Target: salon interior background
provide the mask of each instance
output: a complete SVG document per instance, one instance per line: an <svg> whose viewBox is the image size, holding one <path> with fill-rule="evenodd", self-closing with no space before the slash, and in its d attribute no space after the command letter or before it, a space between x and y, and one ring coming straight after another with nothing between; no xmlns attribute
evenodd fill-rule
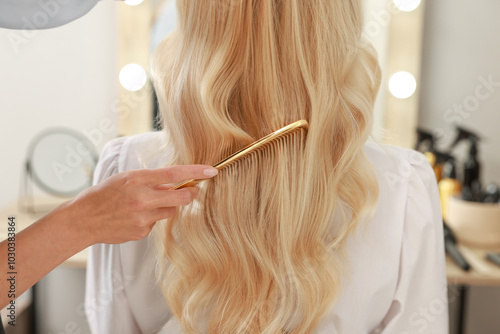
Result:
<svg viewBox="0 0 500 334"><path fill-rule="evenodd" d="M0 150L2 152L0 205L5 206L17 200L22 169L29 141L41 130L55 126L69 127L91 135L99 151L108 140L120 134L117 106L123 98L118 82L121 57L127 57L119 52L119 37L121 33L118 7L127 5L103 1L82 19L57 29L22 33L18 44L12 42L12 32L0 29ZM454 124L459 123L480 131L485 140L480 146L486 180L500 183L500 158L497 147L500 142L500 115L497 110L500 105L500 84L485 85L481 78L500 83L500 43L496 42L500 32L500 1L484 0L480 2L441 0L425 2L425 14L422 52L417 56L421 67L417 74L417 92L412 98L418 107L418 125L444 134L443 145L449 142ZM84 274L82 270L62 268L54 271L41 282L39 292L39 333L63 333L68 323L73 322L85 333L89 330L79 308L83 298ZM392 66L388 61L397 45L391 44L389 33L392 20L407 14L392 11L388 1L382 0L366 0L366 21L379 29L367 34L377 47L384 72L382 88L376 111L376 126L380 128L386 124L386 112L390 99L387 89L390 73L386 70ZM494 333L500 326L500 319L491 314L500 308L500 290L488 288L473 288L469 305L467 327L470 333ZM399 117L404 116L406 110L399 110ZM373 135L382 140L379 131Z"/></svg>

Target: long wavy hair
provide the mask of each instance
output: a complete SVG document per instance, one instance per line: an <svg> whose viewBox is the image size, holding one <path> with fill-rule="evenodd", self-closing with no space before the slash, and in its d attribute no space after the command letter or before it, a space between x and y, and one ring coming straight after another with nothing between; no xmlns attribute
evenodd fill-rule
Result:
<svg viewBox="0 0 500 334"><path fill-rule="evenodd" d="M300 119L309 120L309 132L281 141L222 171L212 180L203 183L196 202L179 209L174 217L156 226L153 233L158 251L158 279L166 300L186 333L309 333L317 326L327 311L334 307L343 275L342 251L347 235L372 214L378 197L378 186L372 167L362 151L371 130L373 105L380 85L380 71L374 51L362 38L362 0L177 0L178 28L156 48L151 68L162 114L162 123L174 153L169 164L215 164L223 158L271 132Z"/></svg>

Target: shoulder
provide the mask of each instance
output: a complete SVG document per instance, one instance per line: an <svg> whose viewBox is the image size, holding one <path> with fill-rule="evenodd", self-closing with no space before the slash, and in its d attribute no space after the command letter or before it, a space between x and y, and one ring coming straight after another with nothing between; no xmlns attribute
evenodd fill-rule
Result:
<svg viewBox="0 0 500 334"><path fill-rule="evenodd" d="M374 169L379 185L379 197L374 222L378 224L391 225L394 231L399 230L397 234L402 239L403 234L414 228L428 228L433 229L440 225L440 218L441 211L438 187L434 171L427 159L423 154L412 149L397 147L389 145L382 145L369 142L364 146L364 151Z"/></svg>
<svg viewBox="0 0 500 334"><path fill-rule="evenodd" d="M364 152L371 163L376 173L381 187L386 186L394 190L401 188L414 188L417 184L421 183L428 187L431 187L436 184L435 174L430 164L425 156L421 153L412 149L383 144L379 144L372 142L367 142L364 147Z"/></svg>
<svg viewBox="0 0 500 334"><path fill-rule="evenodd" d="M384 253L382 259L391 258L391 267L397 269L393 271L393 285L392 298L383 320L384 332L398 333L409 332L418 321L408 323L408 319L419 319L415 311L432 301L437 301L446 304L446 281L443 228L439 194L435 173L424 155L414 150L370 143L365 149L378 174L382 176L380 180L381 188L380 205L387 213L379 213L379 223L393 222L384 234L392 236L392 251ZM447 328L447 307L434 315L435 320L428 324L426 332L445 333ZM394 219L394 213L397 209L398 217ZM381 243L377 243L377 250L382 247ZM386 245L391 242L386 238Z"/></svg>
<svg viewBox="0 0 500 334"><path fill-rule="evenodd" d="M172 152L166 145L167 141L167 137L165 133L161 131L159 132L150 132L131 136L115 138L107 143L104 147L100 155L99 161L94 174L94 179L98 182L113 174L132 169L149 168L154 168L162 166L166 162L168 157Z"/></svg>
<svg viewBox="0 0 500 334"><path fill-rule="evenodd" d="M438 281L442 276L443 261L442 226L437 185L433 170L424 155L411 149L367 142L364 147L364 152L376 175L379 185L379 197L374 214L367 223L365 229L358 229L350 236L346 245L347 260L346 265L349 271L349 279L332 316L335 319L348 319L353 311L369 323L379 323L384 319L389 320L397 305L402 305L398 314L409 312L398 316L401 325L405 326L414 306L427 303L423 298L428 296L426 288L421 288L422 294L415 294L412 286L421 286L419 272L426 272L427 276ZM360 324L352 324L339 320L338 325L339 332L357 332L353 328ZM409 329L402 327L400 331L391 327L387 332L402 333ZM365 301L359 305L353 305L352 300L358 298ZM366 277L370 277L371 284L366 285ZM365 300L366 296L377 296L377 298L369 298ZM406 304L411 302L411 308Z"/></svg>

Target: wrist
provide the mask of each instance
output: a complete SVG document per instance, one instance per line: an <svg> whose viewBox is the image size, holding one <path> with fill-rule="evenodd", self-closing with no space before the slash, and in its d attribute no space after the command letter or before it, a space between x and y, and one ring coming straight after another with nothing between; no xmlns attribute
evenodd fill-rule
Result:
<svg viewBox="0 0 500 334"><path fill-rule="evenodd" d="M72 242L74 247L74 250L78 252L94 244L91 233L86 229L84 225L86 214L85 215L86 209L82 207L81 203L75 199L73 199L60 204L52 213L52 218L58 226L61 234L64 235L65 239Z"/></svg>

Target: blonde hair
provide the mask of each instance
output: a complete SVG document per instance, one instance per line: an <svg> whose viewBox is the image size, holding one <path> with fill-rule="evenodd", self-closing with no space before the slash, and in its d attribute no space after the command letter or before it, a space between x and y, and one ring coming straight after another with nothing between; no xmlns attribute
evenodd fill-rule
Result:
<svg viewBox="0 0 500 334"><path fill-rule="evenodd" d="M213 180L203 183L197 201L178 210L176 216L155 227L154 234L158 251L158 270L159 282L167 302L186 333L310 333L335 302L340 288L342 261L341 252L347 236L372 212L378 198L378 185L371 166L362 150L371 130L373 105L380 83L379 67L373 50L362 38L362 6L359 0L203 0L177 0L179 26L155 51L152 68L164 126L175 153L170 164L214 164L226 156L271 132L300 119L309 120L309 132L289 140L283 140L241 162L224 170ZM340 213L341 218L334 220L334 213Z"/></svg>

